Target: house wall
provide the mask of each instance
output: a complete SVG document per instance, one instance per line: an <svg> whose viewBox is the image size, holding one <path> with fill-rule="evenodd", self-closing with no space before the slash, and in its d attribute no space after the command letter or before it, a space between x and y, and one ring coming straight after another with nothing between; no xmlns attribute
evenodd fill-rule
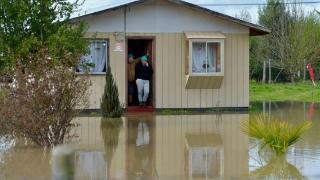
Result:
<svg viewBox="0 0 320 180"><path fill-rule="evenodd" d="M155 80L156 84L155 89L156 93L155 95L156 101L155 108L196 108L219 107L249 107L249 28L240 25L233 22L222 19L201 11L170 3L164 0L154 0L141 4L129 6L127 9L126 24L127 36L151 36L155 37ZM225 44L225 72L220 89L185 89L186 78L185 75L186 43L184 35L185 31L202 32L207 31L216 32L218 31L226 35ZM116 10L84 17L80 20L88 23L89 29L86 38L103 38L109 40L109 63L119 90L120 100L122 103L126 103L126 57L125 52L114 52L115 41L114 32L123 32L124 28L124 9L120 8ZM91 75L92 85L90 88L90 109L99 109L102 94L105 83L104 75ZM205 79L197 78L198 82L193 80L192 84L203 83L211 83Z"/></svg>
<svg viewBox="0 0 320 180"><path fill-rule="evenodd" d="M155 79L156 103L155 108L197 108L220 107L249 107L249 36L245 34L226 34L225 45L225 72L220 89L186 89L185 63L186 58L185 51L186 45L183 33L128 33L127 36L155 36ZM109 54L110 65L119 90L120 100L124 104L126 101L126 68L125 52L113 52L115 41L113 33L96 33L95 38L108 38L110 43ZM98 109L100 106L100 101L105 83L105 79L104 75L91 75L92 86L90 88L90 109ZM93 33L88 33L86 37L92 37ZM203 83L200 78L198 83Z"/></svg>

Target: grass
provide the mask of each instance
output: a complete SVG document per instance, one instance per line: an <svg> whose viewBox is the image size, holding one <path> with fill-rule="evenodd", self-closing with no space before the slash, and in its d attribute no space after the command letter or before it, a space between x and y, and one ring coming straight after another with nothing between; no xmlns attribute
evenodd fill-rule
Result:
<svg viewBox="0 0 320 180"><path fill-rule="evenodd" d="M282 84L284 83L270 84L261 84L253 82L251 82L250 85L250 101L291 101L316 102L320 102L320 87L315 87L310 83L312 82L300 83L288 83Z"/></svg>
<svg viewBox="0 0 320 180"><path fill-rule="evenodd" d="M261 115L255 115L252 119L245 121L241 124L241 130L250 137L259 140L261 144L260 151L267 147L268 147L274 152L278 155L285 154L290 146L297 142L300 138L304 132L305 132L312 127L312 121L306 121L298 125L292 125L287 122L276 119L272 117L268 117Z"/></svg>

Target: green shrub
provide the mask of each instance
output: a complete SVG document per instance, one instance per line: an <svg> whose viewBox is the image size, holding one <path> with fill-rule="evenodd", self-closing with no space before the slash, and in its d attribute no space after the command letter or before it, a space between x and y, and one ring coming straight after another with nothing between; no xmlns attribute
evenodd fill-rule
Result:
<svg viewBox="0 0 320 180"><path fill-rule="evenodd" d="M121 117L121 116L123 113L124 109L122 105L120 104L118 90L117 86L112 75L110 66L108 65L106 76L106 84L104 89L104 93L102 99L101 105L101 109L103 117Z"/></svg>
<svg viewBox="0 0 320 180"><path fill-rule="evenodd" d="M241 125L242 131L251 137L260 140L261 144L260 151L267 146L278 155L287 153L288 147L292 145L298 141L303 133L307 131L312 126L312 122L308 121L302 123L302 124L294 126L288 123L272 117L266 117L262 115L256 115L253 119L244 121Z"/></svg>

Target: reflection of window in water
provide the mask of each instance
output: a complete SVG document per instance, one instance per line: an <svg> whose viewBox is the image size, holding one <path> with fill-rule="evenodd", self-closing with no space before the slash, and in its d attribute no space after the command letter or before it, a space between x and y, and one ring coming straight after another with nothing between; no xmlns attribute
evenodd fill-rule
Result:
<svg viewBox="0 0 320 180"><path fill-rule="evenodd" d="M188 134L186 137L186 157L187 159L186 168L189 178L208 178L221 177L223 174L223 148L221 139L220 135L214 134L199 134L201 135Z"/></svg>
<svg viewBox="0 0 320 180"><path fill-rule="evenodd" d="M104 158L104 152L94 151L90 152L76 152L75 157L75 172L76 176L74 177L81 179L105 179L107 174L106 170L108 165L107 164Z"/></svg>

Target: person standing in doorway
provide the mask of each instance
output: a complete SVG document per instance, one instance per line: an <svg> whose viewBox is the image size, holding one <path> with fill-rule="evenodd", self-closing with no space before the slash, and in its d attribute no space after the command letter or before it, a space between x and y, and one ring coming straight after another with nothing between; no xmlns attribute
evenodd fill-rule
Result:
<svg viewBox="0 0 320 180"><path fill-rule="evenodd" d="M150 84L150 80L152 76L153 72L153 70L151 66L148 62L148 57L145 55L140 58L140 62L136 65L135 71L136 75L136 81L138 92L139 106L145 106L149 95Z"/></svg>
<svg viewBox="0 0 320 180"><path fill-rule="evenodd" d="M135 90L135 69L136 65L139 61L139 59L134 59L134 58L133 54L129 54L128 57L128 95L129 105L133 105L133 97Z"/></svg>

